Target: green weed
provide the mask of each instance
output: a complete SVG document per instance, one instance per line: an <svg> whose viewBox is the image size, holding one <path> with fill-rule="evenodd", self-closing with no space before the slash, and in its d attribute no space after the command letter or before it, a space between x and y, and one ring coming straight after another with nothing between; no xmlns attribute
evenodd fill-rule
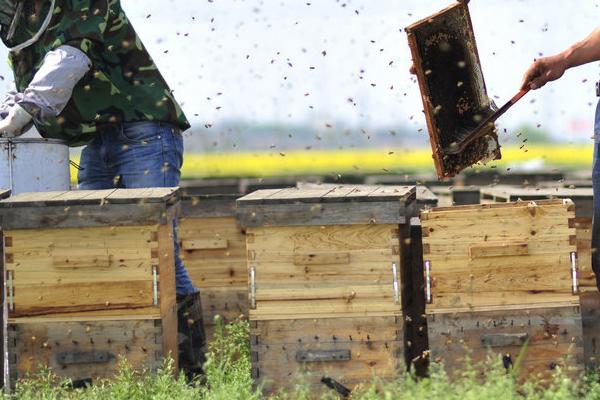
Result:
<svg viewBox="0 0 600 400"><path fill-rule="evenodd" d="M205 366L206 379L191 384L185 381L183 374L175 378L172 374L172 362L168 361L157 371L136 371L121 359L119 374L111 381L98 382L86 389L72 389L69 382L60 380L48 370L43 370L29 379L20 381L12 395L5 394L4 399L25 400L158 400L169 399L252 400L267 399L253 385L251 374L250 349L248 341L249 325L245 320L226 325L217 319L216 338L209 346L208 360ZM500 357L490 355L484 363L476 364L466 361L462 371L453 371L451 379L441 365L432 363L429 378L417 379L409 373L403 373L393 382L381 382L375 376L372 382L366 383L355 390L351 399L362 400L411 400L416 399L439 400L478 400L482 399L529 400L600 399L600 385L598 375L588 373L575 380L569 377L567 371L556 368L549 382L543 385L533 379L522 384L518 381L516 373L519 367L521 356L517 357L514 372L504 370ZM316 397L315 389L300 385L292 391L271 396L269 400L308 400ZM337 399L336 393L324 388L320 399Z"/></svg>

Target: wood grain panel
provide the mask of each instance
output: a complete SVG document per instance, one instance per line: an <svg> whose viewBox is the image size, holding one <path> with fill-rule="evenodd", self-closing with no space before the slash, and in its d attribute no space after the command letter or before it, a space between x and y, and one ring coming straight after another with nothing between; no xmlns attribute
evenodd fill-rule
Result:
<svg viewBox="0 0 600 400"><path fill-rule="evenodd" d="M305 383L311 388L311 392L316 394L331 391L320 382L322 377L328 377L352 389L358 384L370 381L373 376L386 380L393 380L400 371L403 355L403 334L401 318L389 317L377 318L330 318L311 320L260 321L251 323L251 342L253 373L258 382L265 385L266 392L270 393L281 388L290 388L299 383ZM325 356L336 350L350 354L349 359L314 362L300 362L297 354L307 351Z"/></svg>
<svg viewBox="0 0 600 400"><path fill-rule="evenodd" d="M423 238L423 259L428 261L431 268L432 303L428 305L427 312L431 313L446 309L473 309L498 305L504 306L520 304L530 306L537 303L546 304L577 301L578 297L573 293L571 253L577 251L577 244L574 209L570 200L552 200L539 202L465 206L435 209L422 212Z"/></svg>
<svg viewBox="0 0 600 400"><path fill-rule="evenodd" d="M540 374L548 378L556 366L561 366L567 374L575 375L579 371L583 370L583 341L581 311L579 306L565 306L530 309L509 307L495 311L477 312L479 311L429 315L427 322L431 354L433 361L443 361L449 373L463 368L467 354L475 362L484 361L489 354L497 357L508 356L515 363L522 348L521 340L512 345L498 338L502 335L520 335L526 337L527 344L521 369L521 379ZM492 345L492 335L499 339Z"/></svg>

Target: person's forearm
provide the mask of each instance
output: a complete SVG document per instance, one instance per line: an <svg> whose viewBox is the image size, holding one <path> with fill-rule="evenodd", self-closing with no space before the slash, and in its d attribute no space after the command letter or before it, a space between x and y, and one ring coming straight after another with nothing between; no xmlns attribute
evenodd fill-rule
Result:
<svg viewBox="0 0 600 400"><path fill-rule="evenodd" d="M590 35L580 42L576 43L560 54L566 64L566 68L570 68L596 61L600 61L600 27L594 30Z"/></svg>
<svg viewBox="0 0 600 400"><path fill-rule="evenodd" d="M70 99L75 86L89 70L91 62L87 56L80 50L70 46L61 46L45 55L43 66L38 70L29 86L22 93L18 93L15 97L16 102L30 113L36 120L43 121L60 114Z"/></svg>

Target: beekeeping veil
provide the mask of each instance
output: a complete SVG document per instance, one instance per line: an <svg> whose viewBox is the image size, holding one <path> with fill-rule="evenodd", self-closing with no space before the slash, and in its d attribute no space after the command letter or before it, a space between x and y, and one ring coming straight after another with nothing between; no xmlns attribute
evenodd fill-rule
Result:
<svg viewBox="0 0 600 400"><path fill-rule="evenodd" d="M35 0L0 0L0 37L10 51L19 51L35 43L42 35L50 23L54 10L56 0L45 0L42 9L42 15L33 12ZM29 18L32 14L35 18ZM29 23L34 20L33 24Z"/></svg>

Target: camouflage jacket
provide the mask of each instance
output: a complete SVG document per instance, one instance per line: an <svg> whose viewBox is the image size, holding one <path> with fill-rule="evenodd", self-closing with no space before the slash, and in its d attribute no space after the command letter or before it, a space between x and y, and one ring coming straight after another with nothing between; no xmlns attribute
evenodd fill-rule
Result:
<svg viewBox="0 0 600 400"><path fill-rule="evenodd" d="M121 7L120 0L57 0L51 24L37 42L19 52L11 52L8 57L15 76L16 89L20 92L25 90L42 64L45 56L48 52L62 45L72 46L83 51L91 61L92 69L76 84L71 98L64 110L57 117L44 121L36 121L36 127L43 137L65 139L73 146L84 144L92 140L95 134L104 127L123 122L150 121L170 122L186 131L190 126L183 112ZM25 14L23 23L19 24L17 39L25 40L38 30L41 18L30 8Z"/></svg>

